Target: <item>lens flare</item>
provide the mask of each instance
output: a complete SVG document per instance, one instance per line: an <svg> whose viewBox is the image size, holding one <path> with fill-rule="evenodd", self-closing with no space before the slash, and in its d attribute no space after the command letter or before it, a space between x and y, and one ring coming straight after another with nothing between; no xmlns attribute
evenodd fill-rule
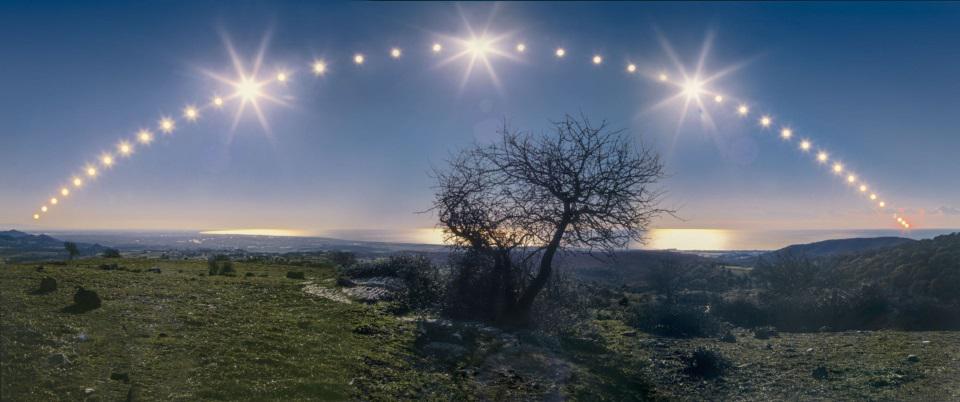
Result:
<svg viewBox="0 0 960 402"><path fill-rule="evenodd" d="M667 74L663 73L660 73L658 77L658 80L662 82L666 82L668 79L669 78Z"/></svg>
<svg viewBox="0 0 960 402"><path fill-rule="evenodd" d="M822 151L817 154L817 160L822 163L825 163L828 159L828 154L825 152Z"/></svg>
<svg viewBox="0 0 960 402"><path fill-rule="evenodd" d="M119 143L117 147L119 152L122 156L128 156L133 152L133 148L132 147L128 142L124 141L123 141Z"/></svg>
<svg viewBox="0 0 960 402"><path fill-rule="evenodd" d="M724 97L721 95L717 95L714 97L714 101L717 103L721 103L724 101Z"/></svg>
<svg viewBox="0 0 960 402"><path fill-rule="evenodd" d="M748 106L741 104L738 108L737 110L738 114L742 116L746 116L749 112L749 110Z"/></svg>
<svg viewBox="0 0 960 402"><path fill-rule="evenodd" d="M443 46L439 43L434 43L431 48L432 52L436 53L440 53L443 49Z"/></svg>
<svg viewBox="0 0 960 402"><path fill-rule="evenodd" d="M261 94L260 88L262 84L257 82L250 78L244 78L235 85L237 90L237 94L245 101L253 101L257 99Z"/></svg>
<svg viewBox="0 0 960 402"><path fill-rule="evenodd" d="M223 98L219 96L214 96L212 100L212 104L217 108L221 108L223 106L224 102Z"/></svg>
<svg viewBox="0 0 960 402"><path fill-rule="evenodd" d="M196 121L199 117L199 112L195 106L190 105L186 107L185 106L183 113L184 117L189 121L193 122Z"/></svg>
<svg viewBox="0 0 960 402"><path fill-rule="evenodd" d="M50 202L52 205L57 205L59 201L57 198L52 198L51 197Z"/></svg>
<svg viewBox="0 0 960 402"><path fill-rule="evenodd" d="M395 59L399 59L400 58L402 54L402 50L398 48L392 48L390 51L390 56Z"/></svg>
<svg viewBox="0 0 960 402"><path fill-rule="evenodd" d="M109 167L113 165L114 161L113 157L109 154L105 154L101 156L101 162L103 166Z"/></svg>
<svg viewBox="0 0 960 402"><path fill-rule="evenodd" d="M70 194L70 190L68 188L64 187L65 188L61 188L60 192L62 196L66 197L67 196Z"/></svg>
<svg viewBox="0 0 960 402"><path fill-rule="evenodd" d="M637 66L636 65L631 63L632 64L628 64L626 71L631 74L636 72L637 68Z"/></svg>
<svg viewBox="0 0 960 402"><path fill-rule="evenodd" d="M886 203L884 201L880 201L878 204L880 208L884 208L886 205Z"/></svg>
<svg viewBox="0 0 960 402"><path fill-rule="evenodd" d="M699 80L695 79L688 79L683 86L683 93L689 98L697 98L703 91L702 84Z"/></svg>
<svg viewBox="0 0 960 402"><path fill-rule="evenodd" d="M34 220L38 220L40 219L40 215L38 214L34 214L33 217Z"/></svg>
<svg viewBox="0 0 960 402"><path fill-rule="evenodd" d="M358 54L355 54L353 58L354 63L358 65L362 65L365 61L365 56L362 54Z"/></svg>
<svg viewBox="0 0 960 402"><path fill-rule="evenodd" d="M175 123L171 118L165 117L160 120L159 125L160 130L165 133L171 133L175 128Z"/></svg>
<svg viewBox="0 0 960 402"><path fill-rule="evenodd" d="M811 147L811 142L807 140L803 140L800 144L800 148L804 151L806 151L810 149Z"/></svg>
<svg viewBox="0 0 960 402"><path fill-rule="evenodd" d="M522 53L526 51L526 45L523 43L518 43L516 46L516 51Z"/></svg>
<svg viewBox="0 0 960 402"><path fill-rule="evenodd" d="M78 177L74 177L72 180L72 184L76 187L80 188L83 184L83 181L79 178Z"/></svg>
<svg viewBox="0 0 960 402"><path fill-rule="evenodd" d="M97 171L95 167L87 165L89 166L86 167L86 174L90 177L94 177L97 175Z"/></svg>
<svg viewBox="0 0 960 402"><path fill-rule="evenodd" d="M847 176L847 182L850 183L854 183L856 180L856 176L851 174Z"/></svg>
<svg viewBox="0 0 960 402"><path fill-rule="evenodd" d="M876 200L877 199L877 195L875 194L870 194L869 198L872 200Z"/></svg>
<svg viewBox="0 0 960 402"><path fill-rule="evenodd" d="M283 83L287 82L289 77L287 73L282 71L277 73L276 78L277 81Z"/></svg>
<svg viewBox="0 0 960 402"><path fill-rule="evenodd" d="M763 116L760 120L760 125L766 128L770 126L772 122L772 118L768 116Z"/></svg>
<svg viewBox="0 0 960 402"><path fill-rule="evenodd" d="M789 128L783 128L781 131L781 137L785 139L789 139L792 137L793 133L791 129Z"/></svg>
<svg viewBox="0 0 960 402"><path fill-rule="evenodd" d="M137 134L137 140L142 144L149 144L152 142L153 138L153 134L149 131L144 129L145 130L140 130Z"/></svg>
<svg viewBox="0 0 960 402"><path fill-rule="evenodd" d="M843 165L840 163L835 163L833 166L833 172L837 174L839 174L843 172Z"/></svg>
<svg viewBox="0 0 960 402"><path fill-rule="evenodd" d="M318 76L322 75L327 71L327 67L326 63L321 60L315 60L312 65L312 70L315 75Z"/></svg>
<svg viewBox="0 0 960 402"><path fill-rule="evenodd" d="M602 63L603 61L603 60L602 56L598 55L594 55L592 59L593 64L598 65Z"/></svg>
<svg viewBox="0 0 960 402"><path fill-rule="evenodd" d="M45 205L41 207L41 211L43 212L47 212L48 211L48 207Z"/></svg>
<svg viewBox="0 0 960 402"><path fill-rule="evenodd" d="M859 187L859 191L862 192L866 192L868 188L866 185L860 185Z"/></svg>
<svg viewBox="0 0 960 402"><path fill-rule="evenodd" d="M557 48L555 52L556 57L561 58L565 56L566 54L566 50L563 48Z"/></svg>

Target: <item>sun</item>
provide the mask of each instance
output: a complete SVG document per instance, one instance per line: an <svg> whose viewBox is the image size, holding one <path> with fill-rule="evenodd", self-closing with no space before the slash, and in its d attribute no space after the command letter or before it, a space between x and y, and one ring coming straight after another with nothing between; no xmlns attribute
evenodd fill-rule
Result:
<svg viewBox="0 0 960 402"><path fill-rule="evenodd" d="M231 131L235 131L241 118L249 105L267 136L272 138L272 132L262 107L261 100L285 106L289 105L282 100L268 91L271 86L280 86L290 79L290 73L284 71L264 79L259 76L265 55L270 35L268 34L263 37L257 53L250 67L246 66L226 34L222 34L225 47L231 60L235 75L231 77L209 71L204 71L205 74L230 87L232 94L224 97L216 96L214 100L215 107L220 107L229 100L240 100L235 114ZM315 73L318 67L314 65Z"/></svg>

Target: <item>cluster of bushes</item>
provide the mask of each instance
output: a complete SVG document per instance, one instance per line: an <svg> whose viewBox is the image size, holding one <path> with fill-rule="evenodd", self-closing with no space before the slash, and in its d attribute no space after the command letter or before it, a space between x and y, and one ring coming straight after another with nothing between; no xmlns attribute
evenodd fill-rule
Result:
<svg viewBox="0 0 960 402"><path fill-rule="evenodd" d="M228 256L224 255L215 255L208 258L208 275L211 276L221 275L226 276L231 276L236 274L236 271L233 266L232 262Z"/></svg>
<svg viewBox="0 0 960 402"><path fill-rule="evenodd" d="M720 320L707 309L709 305L692 300L672 299L663 300L631 307L626 315L626 323L636 328L659 335L680 338L721 336L726 332L726 328Z"/></svg>
<svg viewBox="0 0 960 402"><path fill-rule="evenodd" d="M435 309L443 299L444 291L444 282L441 270L437 267L425 256L410 254L401 254L390 257L356 263L345 267L341 265L339 284L345 284L354 279L362 279L378 277L391 277L400 279L404 284L403 288L398 290L397 301L403 309Z"/></svg>

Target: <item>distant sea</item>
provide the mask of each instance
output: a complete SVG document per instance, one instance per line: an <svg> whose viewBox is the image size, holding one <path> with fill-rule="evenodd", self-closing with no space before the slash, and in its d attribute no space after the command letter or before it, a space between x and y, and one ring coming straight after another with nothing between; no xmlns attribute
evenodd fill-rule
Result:
<svg viewBox="0 0 960 402"><path fill-rule="evenodd" d="M767 230L705 229L654 229L648 232L646 244L635 244L630 248L647 249L710 250L774 250L794 244L801 244L833 239L864 237L902 237L916 239L928 239L940 235L960 232L959 229L919 229L906 232L895 230L872 229L867 230ZM364 241L438 244L440 237L427 229L413 229L411 230L345 230L324 232L322 236L351 240Z"/></svg>

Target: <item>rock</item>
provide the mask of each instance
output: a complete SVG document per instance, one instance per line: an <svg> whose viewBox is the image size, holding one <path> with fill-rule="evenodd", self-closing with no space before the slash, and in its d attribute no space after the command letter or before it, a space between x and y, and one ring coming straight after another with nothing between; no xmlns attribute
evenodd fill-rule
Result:
<svg viewBox="0 0 960 402"><path fill-rule="evenodd" d="M94 388L85 388L84 391L84 393L88 395L93 393L95 391Z"/></svg>
<svg viewBox="0 0 960 402"><path fill-rule="evenodd" d="M77 307L83 310L92 310L101 307L101 300L95 291L87 290L82 287L78 287L74 297L74 301Z"/></svg>
<svg viewBox="0 0 960 402"><path fill-rule="evenodd" d="M813 378L820 380L824 380L827 379L828 375L828 370L823 366L819 366L813 370L811 374L812 374Z"/></svg>
<svg viewBox="0 0 960 402"><path fill-rule="evenodd" d="M40 265L36 267L36 271L39 272L43 272L45 268L44 267L43 265Z"/></svg>
<svg viewBox="0 0 960 402"><path fill-rule="evenodd" d="M78 341L83 342L89 340L89 336L87 334L80 332L77 336Z"/></svg>
<svg viewBox="0 0 960 402"><path fill-rule="evenodd" d="M305 273L301 271L289 271L286 273L286 277L290 279L305 279Z"/></svg>
<svg viewBox="0 0 960 402"><path fill-rule="evenodd" d="M833 331L831 327L827 326L821 326L818 331L822 333L825 332L831 332Z"/></svg>
<svg viewBox="0 0 960 402"><path fill-rule="evenodd" d="M157 267L155 267L148 269L147 272L150 272L159 274L161 273L161 269Z"/></svg>
<svg viewBox="0 0 960 402"><path fill-rule="evenodd" d="M626 331L621 333L621 336L628 337L636 337L637 335L637 331L633 330L629 331Z"/></svg>
<svg viewBox="0 0 960 402"><path fill-rule="evenodd" d="M719 340L722 342L729 343L736 343L737 341L736 337L735 336L731 331L728 331L722 335Z"/></svg>
<svg viewBox="0 0 960 402"><path fill-rule="evenodd" d="M61 353L57 353L52 355L47 358L47 362L49 365L58 366L68 365L71 363L65 354Z"/></svg>
<svg viewBox="0 0 960 402"><path fill-rule="evenodd" d="M112 372L110 376L111 381L112 380L121 381L125 383L129 383L129 376L127 373L123 372Z"/></svg>
<svg viewBox="0 0 960 402"><path fill-rule="evenodd" d="M917 355L911 354L909 355L908 355L906 359L908 362L915 363L920 361L920 359Z"/></svg>
<svg viewBox="0 0 960 402"><path fill-rule="evenodd" d="M812 348L807 348L805 351L805 353L809 353L813 352L814 349L811 347Z"/></svg>
<svg viewBox="0 0 960 402"><path fill-rule="evenodd" d="M380 287L359 286L348 288L342 288L341 291L348 296L359 301L369 303L392 300L395 296L393 292L388 289Z"/></svg>
<svg viewBox="0 0 960 402"><path fill-rule="evenodd" d="M56 279L49 277L44 277L41 281L37 290L37 293L47 293L52 292L56 290L58 286Z"/></svg>
<svg viewBox="0 0 960 402"><path fill-rule="evenodd" d="M772 327L759 327L754 330L754 338L759 339L768 339L772 337L778 336L777 330Z"/></svg>
<svg viewBox="0 0 960 402"><path fill-rule="evenodd" d="M466 355L467 353L467 349L461 345L445 342L430 342L423 347L424 352L443 360L456 360Z"/></svg>

